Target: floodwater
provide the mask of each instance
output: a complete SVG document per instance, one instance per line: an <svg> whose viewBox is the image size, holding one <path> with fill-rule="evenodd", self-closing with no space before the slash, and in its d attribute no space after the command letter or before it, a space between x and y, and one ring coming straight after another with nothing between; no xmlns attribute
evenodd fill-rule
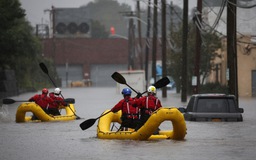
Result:
<svg viewBox="0 0 256 160"><path fill-rule="evenodd" d="M83 132L78 125L84 121L91 118L96 118L104 111L111 108L114 104L122 98L115 88L91 88L66 88L62 89L62 93L65 98L75 98L76 102L75 104L77 115L83 119L65 122L18 123L15 122L16 109L20 103L15 103L11 105L3 105L0 111L0 160L44 160L48 159L55 160L103 160L108 160L117 159L128 160L135 159L142 160L146 159L157 160L162 159L185 160L255 160L256 154L256 100L255 98L239 98L240 107L244 108L243 118L244 122L192 122L186 121L187 129L187 134L184 140L180 141L172 140L157 140L145 141L123 140L103 140L96 137L97 120L93 126ZM163 106L168 107L174 106L178 107L186 105L180 102L180 96L172 92L174 91L168 91L168 97L164 99L161 98L161 92L157 94L162 101ZM26 100L36 93L26 93L21 95L9 98L17 100ZM162 129L171 127L171 122L166 122L159 127Z"/></svg>

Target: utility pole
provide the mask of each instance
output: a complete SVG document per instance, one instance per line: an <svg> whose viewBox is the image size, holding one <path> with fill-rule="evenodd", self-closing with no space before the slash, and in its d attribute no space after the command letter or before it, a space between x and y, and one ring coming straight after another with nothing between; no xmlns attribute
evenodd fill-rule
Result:
<svg viewBox="0 0 256 160"><path fill-rule="evenodd" d="M140 63L140 69L143 69L143 64L142 49L142 43L141 28L140 13L140 2L141 1L137 0L137 13L138 21L137 19L138 27L138 32L139 44L138 51Z"/></svg>
<svg viewBox="0 0 256 160"><path fill-rule="evenodd" d="M167 76L166 71L166 0L162 0L162 77L166 77ZM167 87L163 87L162 90L162 97L166 98L167 96Z"/></svg>
<svg viewBox="0 0 256 160"><path fill-rule="evenodd" d="M129 25L128 40L128 48L129 52L128 61L128 70L132 70L135 69L134 61L135 55L135 34L134 29L135 31L134 23L132 18L130 18L129 21ZM129 16L133 16L133 13L129 13L132 14Z"/></svg>
<svg viewBox="0 0 256 160"><path fill-rule="evenodd" d="M52 51L53 55L52 57L55 65L56 49L56 36L55 21L56 11L54 5L53 7L52 5L51 10L45 10L45 12L49 11L50 13L50 21L51 21L53 22L49 22L53 25L49 27L52 29L52 38L53 52Z"/></svg>
<svg viewBox="0 0 256 160"><path fill-rule="evenodd" d="M156 81L156 60L157 44L157 29L158 31L157 22L157 0L154 0L154 5L153 9L154 7L153 24L153 41L152 56L152 76L154 80L155 83Z"/></svg>
<svg viewBox="0 0 256 160"><path fill-rule="evenodd" d="M135 17L135 13L131 11L132 12L119 12L121 13L126 17L128 17L129 19L128 37L128 70L131 70L136 69L135 66L135 28L133 18L129 18L130 17Z"/></svg>
<svg viewBox="0 0 256 160"><path fill-rule="evenodd" d="M174 6L173 8L173 3L171 0L170 7L170 31L171 35L173 32L173 24L174 26L173 21L173 10Z"/></svg>
<svg viewBox="0 0 256 160"><path fill-rule="evenodd" d="M147 17L147 29L146 38L146 42L145 57L145 73L146 87L147 89L148 81L148 70L149 54L149 48L150 44L149 46L150 36L150 28L151 10L150 6L151 4L151 0L148 0L148 4Z"/></svg>
<svg viewBox="0 0 256 160"><path fill-rule="evenodd" d="M236 32L236 4L236 0L230 0L228 4L227 2L227 39L227 51L228 71L227 71L229 75L228 76L228 82L229 90L230 94L232 94L236 96L237 100L237 105L238 103L239 96L238 93L238 87L237 68L237 48L236 39L237 41Z"/></svg>
<svg viewBox="0 0 256 160"><path fill-rule="evenodd" d="M195 23L197 23L198 24L196 28L196 52L195 59L194 74L196 78L196 86L194 86L194 88L193 93L195 94L199 93L200 79L200 67L201 51L201 44L202 42L200 32L200 28L197 27L201 27L201 23L202 19L201 21L202 9L202 0L197 0L197 10L199 13L196 12L195 19Z"/></svg>
<svg viewBox="0 0 256 160"><path fill-rule="evenodd" d="M187 100L187 43L188 25L188 0L183 0L183 38L182 43L183 47L182 48L182 77L181 81L182 86L181 87L182 91L181 96L181 100L182 102L186 102Z"/></svg>
<svg viewBox="0 0 256 160"><path fill-rule="evenodd" d="M56 11L54 6L52 6L52 25L53 37L55 37L56 31L55 25L56 27L55 21Z"/></svg>

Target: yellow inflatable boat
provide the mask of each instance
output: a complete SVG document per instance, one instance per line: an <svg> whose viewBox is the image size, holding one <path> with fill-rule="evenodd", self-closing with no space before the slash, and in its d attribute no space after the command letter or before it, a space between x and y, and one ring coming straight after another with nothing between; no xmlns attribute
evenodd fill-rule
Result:
<svg viewBox="0 0 256 160"><path fill-rule="evenodd" d="M110 131L111 123L116 122L117 122L121 124L120 116L121 118L121 111L120 111L116 113L111 112L100 118L98 122L97 131L97 137L101 139L127 139L138 140L159 139L166 139L183 140L187 132L186 124L184 118L183 114L176 108L160 108L153 113L148 120L139 130L135 131ZM172 130L161 130L158 135L153 135L154 131L157 130L160 125L160 124L165 121L171 121L172 123ZM108 112L109 111L105 111L104 113Z"/></svg>
<svg viewBox="0 0 256 160"><path fill-rule="evenodd" d="M23 103L17 108L16 117L16 122L30 122L35 121L39 122L56 121L65 121L74 120L77 118L75 114L75 112L76 112L73 104L68 104L70 105L62 108L65 108L66 114L61 115L57 116L52 116L45 113L44 110L42 110L40 106L33 102L26 102L28 103ZM32 120L32 116L26 116L27 111L28 112L32 112L40 120Z"/></svg>

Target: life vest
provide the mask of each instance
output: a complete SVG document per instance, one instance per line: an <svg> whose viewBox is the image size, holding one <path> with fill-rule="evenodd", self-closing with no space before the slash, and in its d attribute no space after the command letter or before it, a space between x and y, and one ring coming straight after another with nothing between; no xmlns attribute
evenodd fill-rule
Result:
<svg viewBox="0 0 256 160"><path fill-rule="evenodd" d="M147 96L146 98L145 96L144 103L143 105L142 103L142 109L144 114L146 114L151 115L152 113L153 112L159 108L158 103L160 103L158 98L157 98L153 96Z"/></svg>
<svg viewBox="0 0 256 160"><path fill-rule="evenodd" d="M58 108L62 105L65 106L66 104L64 101L64 99L60 97L57 96L56 97L52 91L49 95L52 100L49 105L49 108L55 108L60 109Z"/></svg>
<svg viewBox="0 0 256 160"><path fill-rule="evenodd" d="M125 117L129 119L139 119L139 109L136 107L137 108L133 107L133 99L131 98L127 99L129 100L124 100L122 105L122 109L123 113L122 112L122 117Z"/></svg>
<svg viewBox="0 0 256 160"><path fill-rule="evenodd" d="M139 108L133 107L134 99L130 97L129 98L120 100L111 110L114 112L116 112L120 110L122 110L122 117L125 118L134 119L138 119L139 117Z"/></svg>
<svg viewBox="0 0 256 160"><path fill-rule="evenodd" d="M42 95L37 95L36 97L35 95L34 101L35 99L35 103L42 107L44 109L46 109L48 107L49 103L49 97Z"/></svg>
<svg viewBox="0 0 256 160"><path fill-rule="evenodd" d="M49 95L50 97L53 101L49 104L49 108L58 108L59 105L58 102L54 101L56 100L56 97L55 97L53 92L52 91Z"/></svg>

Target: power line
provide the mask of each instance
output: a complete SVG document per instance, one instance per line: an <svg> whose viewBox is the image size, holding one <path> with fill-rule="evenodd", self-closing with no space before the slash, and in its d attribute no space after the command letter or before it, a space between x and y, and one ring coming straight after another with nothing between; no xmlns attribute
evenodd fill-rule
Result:
<svg viewBox="0 0 256 160"><path fill-rule="evenodd" d="M250 5L251 6L245 5L239 5L234 3L229 0L227 0L228 3L239 8L248 9L250 9L256 7L256 4Z"/></svg>

